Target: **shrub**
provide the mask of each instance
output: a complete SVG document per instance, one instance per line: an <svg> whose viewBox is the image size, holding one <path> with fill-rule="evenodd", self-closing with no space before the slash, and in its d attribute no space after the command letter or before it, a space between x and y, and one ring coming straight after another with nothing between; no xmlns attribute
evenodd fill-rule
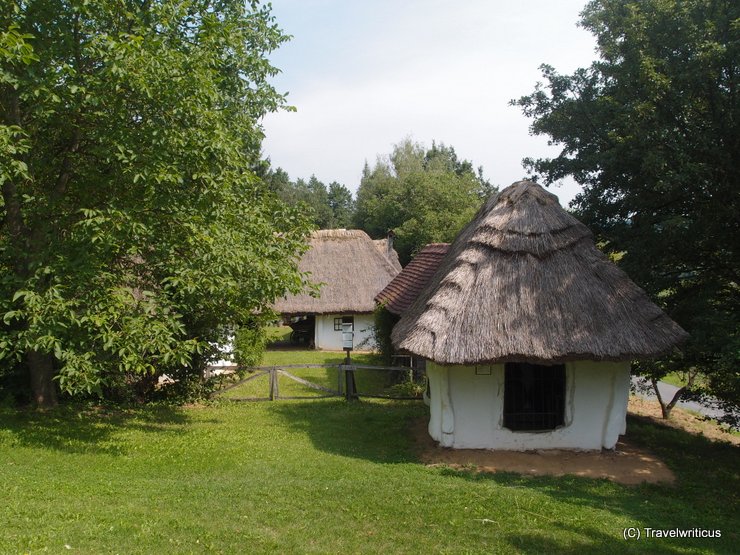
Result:
<svg viewBox="0 0 740 555"><path fill-rule="evenodd" d="M374 321L373 334L376 345L384 364L391 364L394 350L391 340L391 333L393 328L398 321L399 317L391 313L383 306L377 306L374 312Z"/></svg>
<svg viewBox="0 0 740 555"><path fill-rule="evenodd" d="M237 330L234 337L234 355L235 361L240 368L247 368L257 366L261 361L264 353L268 338L265 322L255 319Z"/></svg>
<svg viewBox="0 0 740 555"><path fill-rule="evenodd" d="M422 377L420 381L405 381L396 384L390 387L390 393L392 397L401 397L422 398L423 395L426 388L426 378Z"/></svg>

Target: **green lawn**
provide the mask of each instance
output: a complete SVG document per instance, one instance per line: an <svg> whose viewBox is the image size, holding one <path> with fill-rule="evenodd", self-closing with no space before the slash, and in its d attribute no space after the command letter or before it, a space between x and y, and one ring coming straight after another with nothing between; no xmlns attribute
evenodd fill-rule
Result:
<svg viewBox="0 0 740 555"><path fill-rule="evenodd" d="M330 367L345 363L345 354L341 352L290 349L266 351L260 366L278 366L302 364L319 364L328 366L323 368L285 368L291 373L299 377L329 389L337 390L339 383L338 369ZM361 393L376 395L384 394L401 395L389 389L401 375L359 368L356 372L356 387ZM229 389L222 395L226 398L263 398L269 395L269 377L265 374L254 378L237 387ZM298 383L285 376L279 376L279 392L282 397L318 397L328 393ZM370 353L352 353L352 363L363 365L382 365L382 359L377 355ZM231 381L225 381L224 386L230 385Z"/></svg>
<svg viewBox="0 0 740 555"><path fill-rule="evenodd" d="M664 382L672 385L679 388L687 385L686 379L684 374L679 372L674 372L668 374L660 380ZM705 385L705 379L701 374L695 378L695 385Z"/></svg>
<svg viewBox="0 0 740 555"><path fill-rule="evenodd" d="M286 350L269 350L265 352L262 360L261 365L265 366L306 363L307 364L340 364L344 362L346 353L333 351L285 349ZM381 365L381 360L379 356L371 353L352 353L351 359L355 364L376 365Z"/></svg>
<svg viewBox="0 0 740 555"><path fill-rule="evenodd" d="M266 334L268 342L285 342L289 341L292 330L289 326L284 326L268 326L266 329Z"/></svg>
<svg viewBox="0 0 740 555"><path fill-rule="evenodd" d="M678 373L669 373L660 380L676 387L682 387L687 384Z"/></svg>
<svg viewBox="0 0 740 555"><path fill-rule="evenodd" d="M678 476L677 486L649 485L627 488L602 479L519 477L512 474L478 475L418 464L407 429L413 420L425 416L427 408L419 402L363 401L349 404L340 399L295 402L223 403L213 406L176 409L153 407L129 411L82 410L69 407L46 413L0 409L0 553L442 553L661 552L665 553L732 552L738 546L738 448L633 420L629 424L629 435L638 443L652 446ZM631 526L661 528L701 528L722 530L722 539L658 539L624 542L622 529Z"/></svg>

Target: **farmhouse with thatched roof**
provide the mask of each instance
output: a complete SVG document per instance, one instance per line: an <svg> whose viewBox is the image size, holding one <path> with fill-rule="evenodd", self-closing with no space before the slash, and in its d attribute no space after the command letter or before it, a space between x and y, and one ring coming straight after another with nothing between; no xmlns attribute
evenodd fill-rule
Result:
<svg viewBox="0 0 740 555"><path fill-rule="evenodd" d="M550 448L594 449L613 448L624 431L629 388L630 360L666 354L688 335L655 305L629 277L596 248L590 230L561 208L556 197L533 182L521 181L490 198L452 244L433 277L395 327L391 336L395 347L426 359L431 396L429 434L444 447L522 450Z"/></svg>
<svg viewBox="0 0 740 555"><path fill-rule="evenodd" d="M358 348L370 348L374 346L372 333L374 298L401 270L397 254L393 248L391 239L374 241L362 230L334 229L315 231L310 238L310 248L303 256L299 264L300 271L309 273L309 281L320 285L318 296L305 293L278 300L274 309L287 317L300 320L307 328L313 344L317 349L342 350L342 323L352 323L354 327L354 345Z"/></svg>

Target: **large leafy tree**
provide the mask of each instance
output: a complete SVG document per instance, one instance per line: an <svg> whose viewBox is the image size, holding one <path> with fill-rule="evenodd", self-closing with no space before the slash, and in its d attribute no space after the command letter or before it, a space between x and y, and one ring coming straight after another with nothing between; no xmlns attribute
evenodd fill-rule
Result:
<svg viewBox="0 0 740 555"><path fill-rule="evenodd" d="M582 13L581 25L596 35L600 60L568 76L543 65L544 85L515 102L533 120L532 133L548 135L562 150L556 158L526 161L534 173L549 183L570 175L584 187L572 204L630 275L692 335L682 354L652 365L641 364L641 369L655 378L671 370L687 370L689 377L702 372L714 394L736 403L740 400L740 361L738 273L740 228L737 161L740 150L738 83L740 69L740 4L730 0L598 0L590 2Z"/></svg>
<svg viewBox="0 0 740 555"><path fill-rule="evenodd" d="M396 233L396 246L402 265L409 261L413 253L428 243L451 241L459 231L473 216L484 198L494 190L483 177L481 168L476 174L470 161L459 160L453 148L440 144L433 144L432 149L425 149L423 145L407 139L394 146L393 153L386 157L380 157L372 168L365 166L357 195L355 218L355 225L375 238L383 238L390 229Z"/></svg>
<svg viewBox="0 0 740 555"><path fill-rule="evenodd" d="M276 72L265 56L286 40L265 7L239 0L0 0L0 181L2 188L0 243L0 373L20 372L29 377L35 401L43 406L56 403L56 387L67 393L99 392L122 377L195 369L210 357L231 326L251 323L277 296L302 286L296 263L307 224L281 202L249 170L258 165L262 115L282 107L285 100L267 81Z"/></svg>

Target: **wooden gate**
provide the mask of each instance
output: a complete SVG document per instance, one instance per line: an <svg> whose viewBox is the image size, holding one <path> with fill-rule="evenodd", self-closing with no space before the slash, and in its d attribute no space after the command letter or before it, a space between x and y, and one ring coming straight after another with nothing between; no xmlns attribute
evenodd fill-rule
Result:
<svg viewBox="0 0 740 555"><path fill-rule="evenodd" d="M399 399L420 399L424 384L420 382L415 395L404 394L410 387L398 387L403 381L395 382L388 373L400 374L414 380L414 370L407 367L395 367L355 365L294 364L290 365L256 367L249 370L249 375L217 391L214 395L235 401L272 401L280 399L317 399L342 396L349 400L356 399L361 397ZM336 376L331 379L325 379L323 384L295 375L301 369L324 369L336 371ZM312 394L296 394L290 391L282 392L280 387L281 377L284 384L298 384L305 389L313 390ZM390 381L394 381L394 385L386 387L379 385ZM370 379L371 374L376 374L382 378ZM267 375L267 380L259 379ZM250 394L242 394L245 389ZM259 381L268 383L255 384ZM251 381L255 386L249 387ZM264 395L260 394L264 390Z"/></svg>

